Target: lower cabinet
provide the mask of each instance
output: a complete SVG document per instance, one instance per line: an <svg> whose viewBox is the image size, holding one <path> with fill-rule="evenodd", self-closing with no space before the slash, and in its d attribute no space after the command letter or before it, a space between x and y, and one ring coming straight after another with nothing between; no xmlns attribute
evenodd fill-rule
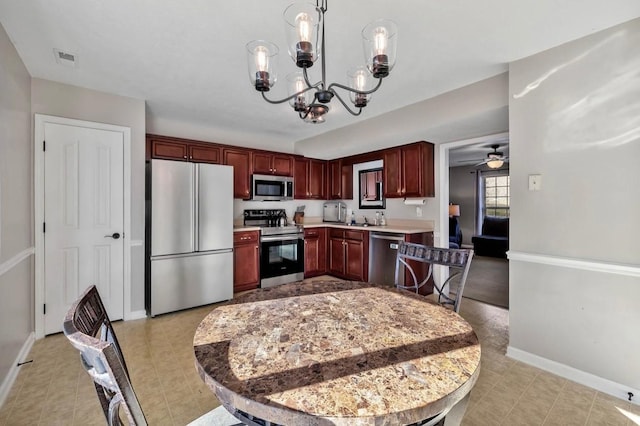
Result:
<svg viewBox="0 0 640 426"><path fill-rule="evenodd" d="M368 277L368 255L369 235L368 231L335 229L329 229L329 273L338 277L348 279L362 281L367 281Z"/></svg>
<svg viewBox="0 0 640 426"><path fill-rule="evenodd" d="M234 293L249 290L255 289L259 286L260 276L259 267L260 263L259 258L259 231L234 232Z"/></svg>
<svg viewBox="0 0 640 426"><path fill-rule="evenodd" d="M305 229L304 234L305 241L304 244L304 260L305 264L304 273L305 278L313 277L325 274L327 269L327 228L312 228L310 229Z"/></svg>

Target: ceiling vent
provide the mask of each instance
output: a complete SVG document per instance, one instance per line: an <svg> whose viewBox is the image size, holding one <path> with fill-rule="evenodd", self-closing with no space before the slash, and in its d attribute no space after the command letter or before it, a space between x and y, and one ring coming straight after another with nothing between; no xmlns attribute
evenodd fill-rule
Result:
<svg viewBox="0 0 640 426"><path fill-rule="evenodd" d="M57 63L65 66L73 68L77 67L78 58L75 54L57 49L53 49L55 57Z"/></svg>

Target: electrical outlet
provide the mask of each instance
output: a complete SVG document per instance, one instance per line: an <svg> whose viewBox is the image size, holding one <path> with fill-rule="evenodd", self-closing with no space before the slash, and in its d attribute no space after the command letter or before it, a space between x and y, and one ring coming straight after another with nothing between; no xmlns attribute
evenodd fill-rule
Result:
<svg viewBox="0 0 640 426"><path fill-rule="evenodd" d="M416 216L418 217L422 217L422 208L420 207L416 207Z"/></svg>

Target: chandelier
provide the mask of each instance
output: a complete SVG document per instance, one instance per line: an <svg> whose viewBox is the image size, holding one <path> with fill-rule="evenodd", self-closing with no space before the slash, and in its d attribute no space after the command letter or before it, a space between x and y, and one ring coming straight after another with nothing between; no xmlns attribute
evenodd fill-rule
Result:
<svg viewBox="0 0 640 426"><path fill-rule="evenodd" d="M294 3L285 9L284 15L289 55L300 70L286 76L289 97L277 100L268 99L266 94L277 81L277 57L279 50L275 44L262 40L254 40L247 44L248 65L251 84L261 93L264 100L272 104L280 104L288 101L303 121L322 124L329 109L328 104L335 96L350 114L358 116L370 100L371 96L381 85L383 77L388 76L394 65L396 57L397 27L393 21L381 19L371 22L362 31L365 65L350 69L347 73L348 85L326 82L324 16L327 10L327 0L316 0L316 5L308 3ZM315 83L311 82L308 71L319 58L321 63L321 80ZM345 102L336 89L340 89L348 92L353 109Z"/></svg>

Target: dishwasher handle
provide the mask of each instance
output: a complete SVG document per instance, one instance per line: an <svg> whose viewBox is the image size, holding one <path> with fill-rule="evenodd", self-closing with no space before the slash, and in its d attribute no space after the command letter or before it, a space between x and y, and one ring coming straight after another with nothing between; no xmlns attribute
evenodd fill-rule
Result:
<svg viewBox="0 0 640 426"><path fill-rule="evenodd" d="M393 250L398 250L399 246L399 243L404 242L405 237L404 234L396 234L374 233L370 233L370 240L381 240L389 243L389 248Z"/></svg>

